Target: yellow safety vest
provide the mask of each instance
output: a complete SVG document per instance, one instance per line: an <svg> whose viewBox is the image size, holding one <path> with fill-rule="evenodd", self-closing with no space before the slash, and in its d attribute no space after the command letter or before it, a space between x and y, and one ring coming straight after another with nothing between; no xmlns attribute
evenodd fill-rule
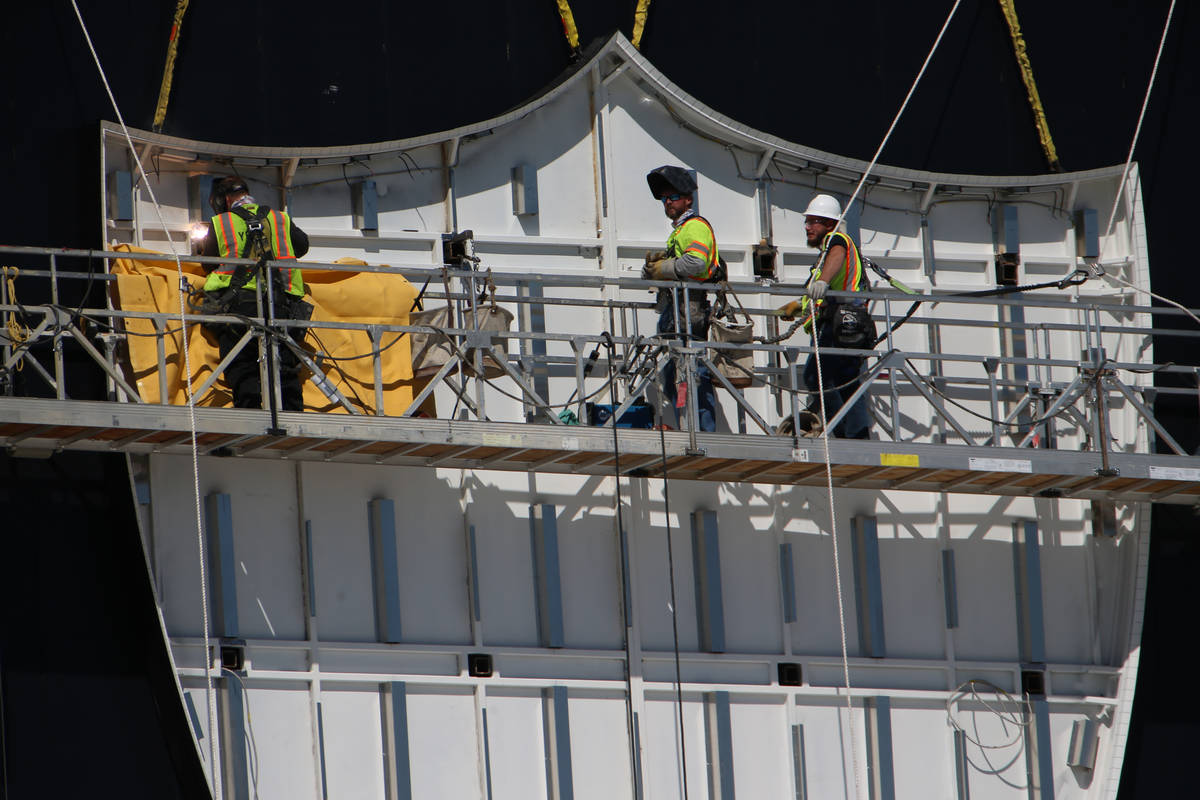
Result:
<svg viewBox="0 0 1200 800"><path fill-rule="evenodd" d="M239 215L231 211L214 216L211 221L221 257L238 258L258 258L260 253L247 253L248 222ZM292 260L296 258L291 243L291 220L287 213L264 207L262 241L263 252L276 260ZM209 274L204 286L204 291L217 291L229 287L236 267L232 265L221 265ZM288 293L299 296L304 294L303 278L300 268L289 268L283 271ZM241 207L257 217L260 208L257 204L247 204ZM252 277L243 287L252 291L257 287Z"/></svg>
<svg viewBox="0 0 1200 800"><path fill-rule="evenodd" d="M829 284L829 289L837 291L861 291L867 289L860 253L850 236L837 230L826 233L821 246L822 254L826 253L834 244L842 244L846 251L846 259L835 274ZM811 299L805 294L801 299L801 315L804 321L804 331L812 332L813 313L810 309ZM822 257L811 268L809 282L819 280L824 262Z"/></svg>
<svg viewBox="0 0 1200 800"><path fill-rule="evenodd" d="M677 258L687 253L694 253L705 260L706 270L702 276L688 276L697 281L706 281L710 279L719 261L719 254L714 232L710 224L702 217L694 214L672 230L666 242L666 252L668 258Z"/></svg>

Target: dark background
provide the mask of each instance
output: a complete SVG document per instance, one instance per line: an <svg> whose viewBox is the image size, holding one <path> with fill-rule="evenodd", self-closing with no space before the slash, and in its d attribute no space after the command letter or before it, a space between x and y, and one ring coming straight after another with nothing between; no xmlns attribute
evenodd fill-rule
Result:
<svg viewBox="0 0 1200 800"><path fill-rule="evenodd" d="M64 453L43 461L0 456L0 796L19 798L94 795L119 786L124 797L199 797L206 792L170 676L142 562L124 460L118 456ZM184 20L165 134L250 145L340 145L401 138L486 119L531 97L569 65L569 54L554 0L475 0L447 5L348 0L334 4L194 0ZM641 50L666 75L704 103L735 119L788 140L847 156L870 159L935 38L952 4L859 0L817 4L742 0L652 0ZM0 244L98 247L98 120L116 119L70 2L47 0L6 10L0 46L3 107L0 116ZM1062 165L1074 171L1124 163L1168 10L1169 0L1016 2L1033 69ZM992 0L965 0L880 161L903 167L984 174L1033 174L1047 171L999 5ZM1194 571L1200 563L1196 518L1189 509L1157 505L1153 511L1150 574L1140 671L1120 798L1195 796L1188 756L1200 745L1200 700L1176 675ZM1135 157L1141 166L1153 287L1192 308L1200 305L1190 268L1191 174L1199 102L1200 20L1193 3L1178 3ZM88 0L78 3L127 124L150 129L175 2ZM583 44L619 29L631 37L636 0L571 0ZM1159 398L1157 412L1189 452L1198 446L1196 400ZM1180 339L1156 338L1156 359L1195 363ZM75 397L97 396L98 376L69 387Z"/></svg>

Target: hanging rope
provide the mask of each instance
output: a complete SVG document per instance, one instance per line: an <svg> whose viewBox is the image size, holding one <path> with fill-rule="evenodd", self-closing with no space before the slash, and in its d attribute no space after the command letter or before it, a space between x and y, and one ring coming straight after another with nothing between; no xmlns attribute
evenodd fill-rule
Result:
<svg viewBox="0 0 1200 800"><path fill-rule="evenodd" d="M5 329L8 340L20 350L20 346L24 344L29 338L29 329L23 322L19 320L16 313L10 311L5 313ZM15 280L20 270L16 267L2 267L3 279L7 287L7 299L9 304L20 307L19 302L16 297ZM19 371L23 369L24 361L23 356L18 356L15 369Z"/></svg>
<svg viewBox="0 0 1200 800"><path fill-rule="evenodd" d="M208 707L210 762L210 781L215 793L215 800L222 800L223 794L222 782L216 770L217 758L217 743L216 708L213 687L212 655L210 649L208 601L207 597L206 550L203 532L199 484L197 428L188 343L184 288L188 285L183 273L181 261L150 180L135 147L76 1L72 0L72 6L131 153L156 212L160 226L164 232L174 260L181 289L179 293L179 314L182 336L181 345L185 368L185 385L188 402L193 479L195 525L199 555L199 575L205 667L206 703Z"/></svg>
<svg viewBox="0 0 1200 800"><path fill-rule="evenodd" d="M165 118L173 77L173 73L178 47L179 36L184 16L189 4L189 0L178 0L178 2L169 36L165 66L153 123L153 130L157 133L161 132Z"/></svg>
<svg viewBox="0 0 1200 800"><path fill-rule="evenodd" d="M863 797L859 771L856 727L853 723L853 702L849 670L844 598L842 588L832 468L828 439L830 434L824 394L819 337L813 335L813 354L816 364L820 417L822 428L823 454L827 483L836 590L839 620L843 677L846 693L846 702L852 761L853 778L856 799ZM956 0L909 90L878 148L837 221L840 226L846 213L853 205L870 173L873 169L929 64L962 1Z"/></svg>
<svg viewBox="0 0 1200 800"><path fill-rule="evenodd" d="M1121 180L1110 212L1108 225L1101 243L1101 255L1115 225L1117 209L1126 191L1128 176L1159 66L1166 39L1172 22L1176 1L1172 0L1167 15L1148 84L1122 173ZM1104 270L1098 260L1094 267L1104 276L1139 293L1146 295L1179 309L1199 325L1200 319L1192 311L1178 302L1138 286L1127 280Z"/></svg>
<svg viewBox="0 0 1200 800"><path fill-rule="evenodd" d="M556 0L566 39L570 49L572 58L578 57L580 50L578 31L574 19L568 0Z"/></svg>
<svg viewBox="0 0 1200 800"><path fill-rule="evenodd" d="M639 0L635 11L632 43L635 48L640 50L640 45L648 15L648 8L651 0Z"/></svg>
<svg viewBox="0 0 1200 800"><path fill-rule="evenodd" d="M1014 0L998 0L1009 29L1018 66L1034 116L1038 137L1049 167L1054 172L1063 172L1049 129L1045 113L1035 81L1025 41L1020 28L1015 8Z"/></svg>

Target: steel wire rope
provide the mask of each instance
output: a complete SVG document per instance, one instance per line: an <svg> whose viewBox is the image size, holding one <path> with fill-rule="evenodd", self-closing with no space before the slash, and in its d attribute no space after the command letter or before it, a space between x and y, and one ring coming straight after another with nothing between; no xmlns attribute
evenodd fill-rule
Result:
<svg viewBox="0 0 1200 800"><path fill-rule="evenodd" d="M1100 249L1101 256L1115 225L1117 209L1126 192L1128 176L1150 98L1152 93L1162 54L1172 21L1177 0L1173 0L1169 7L1150 76L1119 184L1110 213L1108 225ZM1096 264L1102 275L1139 293L1144 294L1181 310L1196 323L1200 325L1200 318L1190 310L1176 301L1141 287L1121 277L1104 270L1098 257Z"/></svg>
<svg viewBox="0 0 1200 800"><path fill-rule="evenodd" d="M624 528L620 486L621 474L617 425L614 418L613 423L614 487L614 497L616 521L620 552L620 573L623 584L623 597L630 598L626 532ZM636 769L638 758L635 743L635 720L633 707L632 666L631 646L630 641L632 625L632 601L624 604L624 626L625 674L627 690L627 720L631 760L631 768ZM615 345L610 331L603 331L604 340L602 344L610 351L607 363L609 377L608 384L611 389L610 401L615 411L618 407L613 363L615 354ZM634 790L636 793L636 778L634 778Z"/></svg>
<svg viewBox="0 0 1200 800"><path fill-rule="evenodd" d="M688 789L686 755L686 739L683 714L680 652L677 615L676 588L670 515L668 468L665 440L665 428L663 423L661 403L657 403L655 407L656 426L659 432L664 502L664 516L668 561L668 567L675 675L677 718L679 733L680 772L683 800L688 800Z"/></svg>
<svg viewBox="0 0 1200 800"><path fill-rule="evenodd" d="M846 693L846 705L850 738L855 798L861 798L862 790L858 765L857 736L855 732L852 693L849 669L844 597L842 587L831 457L829 450L829 433L820 351L817 309L814 301L812 310L813 326L813 356L816 368L824 461L828 493L836 591L838 610L843 676ZM889 139L939 45L962 0L955 0L928 54L893 120L849 200L842 210L834 229L842 224L847 210L852 206ZM816 266L821 267L827 250L823 250Z"/></svg>
<svg viewBox="0 0 1200 800"><path fill-rule="evenodd" d="M215 800L223 800L223 787L216 770L217 746L216 711L213 693L212 655L210 651L209 620L207 589L206 550L203 531L199 483L197 428L195 412L195 398L192 390L190 356L188 351L186 313L183 287L187 285L180 258L159 204L103 68L76 0L70 0L73 8L105 89L121 127L131 154L141 175L174 258L181 289L179 293L179 315L182 333L181 343L184 359L186 392L191 442L195 520L199 558L199 573L205 667L206 702L208 709L210 764L210 783L214 790ZM176 674L176 685L182 690Z"/></svg>

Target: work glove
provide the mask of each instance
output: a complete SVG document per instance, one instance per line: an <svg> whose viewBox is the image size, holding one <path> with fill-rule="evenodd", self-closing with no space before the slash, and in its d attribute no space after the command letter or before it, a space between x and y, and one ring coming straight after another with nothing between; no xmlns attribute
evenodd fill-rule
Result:
<svg viewBox="0 0 1200 800"><path fill-rule="evenodd" d="M828 282L819 279L811 282L807 291L808 296L815 302L821 301L824 297L828 289Z"/></svg>
<svg viewBox="0 0 1200 800"><path fill-rule="evenodd" d="M794 300L778 308L776 313L786 320L790 321L800 312L802 300Z"/></svg>
<svg viewBox="0 0 1200 800"><path fill-rule="evenodd" d="M664 258L653 262L648 262L643 271L643 278L649 280L654 280L673 281L678 279L675 270L675 259Z"/></svg>
<svg viewBox="0 0 1200 800"><path fill-rule="evenodd" d="M666 251L659 250L657 251L647 251L642 271L642 279L653 279L653 268L656 263L666 258Z"/></svg>

